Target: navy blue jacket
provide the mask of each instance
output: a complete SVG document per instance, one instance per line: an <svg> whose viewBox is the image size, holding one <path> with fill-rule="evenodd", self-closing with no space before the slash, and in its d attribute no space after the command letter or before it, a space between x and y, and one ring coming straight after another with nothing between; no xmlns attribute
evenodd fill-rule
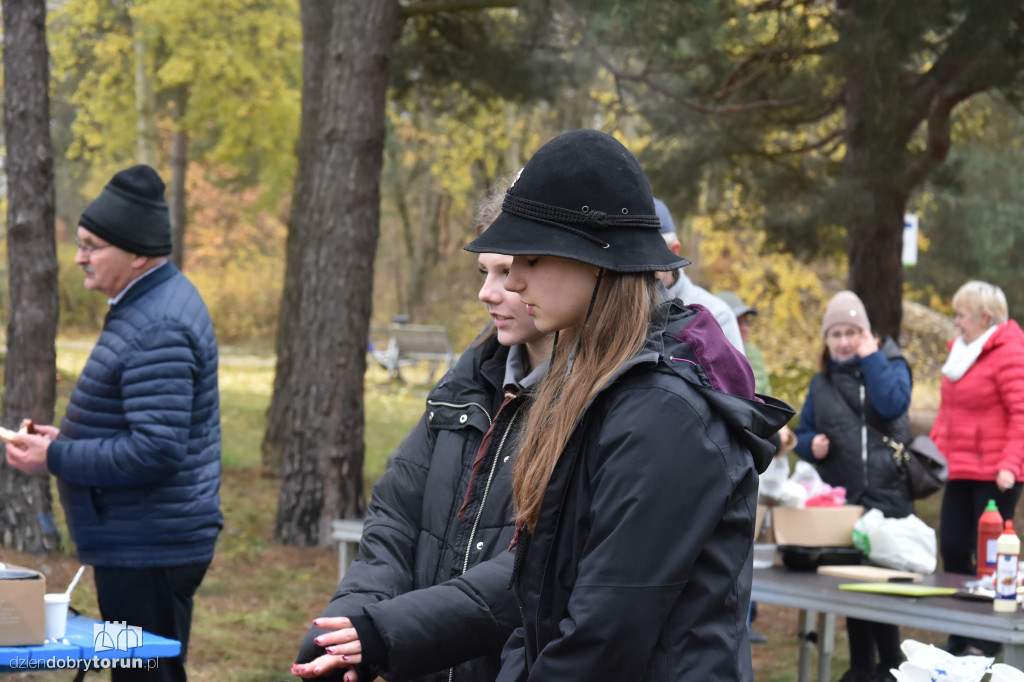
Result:
<svg viewBox="0 0 1024 682"><path fill-rule="evenodd" d="M99 566L143 568L185 565L211 561L222 518L219 506L220 460L220 429L217 343L208 310L193 284L168 262L134 284L107 314L102 332L74 388L57 440L48 449L48 469L56 477L70 532L82 563Z"/></svg>

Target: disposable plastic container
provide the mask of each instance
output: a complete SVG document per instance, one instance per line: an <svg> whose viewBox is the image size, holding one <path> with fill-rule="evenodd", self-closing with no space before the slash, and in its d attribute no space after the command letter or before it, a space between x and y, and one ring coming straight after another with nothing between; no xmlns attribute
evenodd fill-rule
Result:
<svg viewBox="0 0 1024 682"><path fill-rule="evenodd" d="M980 579L993 574L996 570L997 546L998 537L1002 534L1004 525L1003 520L994 500L990 499L978 522L977 577Z"/></svg>
<svg viewBox="0 0 1024 682"><path fill-rule="evenodd" d="M1006 520L1003 533L999 537L997 543L997 560L995 590L996 594L993 603L993 608L995 612L1013 613L1017 611L1017 578L1020 549L1020 541L1013 528L1013 520Z"/></svg>

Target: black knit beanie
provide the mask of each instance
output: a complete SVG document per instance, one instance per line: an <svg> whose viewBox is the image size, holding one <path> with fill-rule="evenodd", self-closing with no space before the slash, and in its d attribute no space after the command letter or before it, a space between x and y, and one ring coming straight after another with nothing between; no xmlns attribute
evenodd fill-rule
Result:
<svg viewBox="0 0 1024 682"><path fill-rule="evenodd" d="M165 184L155 170L147 165L137 165L116 173L96 199L89 203L81 215L79 224L92 233L124 251L141 256L163 256L171 253L172 247L169 211L164 198Z"/></svg>

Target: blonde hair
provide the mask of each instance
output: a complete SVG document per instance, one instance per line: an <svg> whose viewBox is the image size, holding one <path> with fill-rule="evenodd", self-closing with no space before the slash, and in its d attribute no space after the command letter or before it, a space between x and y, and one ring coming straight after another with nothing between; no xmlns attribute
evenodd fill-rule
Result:
<svg viewBox="0 0 1024 682"><path fill-rule="evenodd" d="M539 389L522 434L519 453L513 472L513 493L519 521L532 531L537 523L544 494L555 466L585 408L600 389L626 362L643 348L651 318L656 309L657 287L653 272L623 273L605 271L592 313L584 326L561 330L548 374ZM575 357L569 357L575 348Z"/></svg>
<svg viewBox="0 0 1024 682"><path fill-rule="evenodd" d="M979 319L986 313L990 316L990 325L996 325L1008 321L1008 306L1004 292L997 286L983 281L971 280L962 285L954 295L951 303L955 307L962 303L974 315Z"/></svg>

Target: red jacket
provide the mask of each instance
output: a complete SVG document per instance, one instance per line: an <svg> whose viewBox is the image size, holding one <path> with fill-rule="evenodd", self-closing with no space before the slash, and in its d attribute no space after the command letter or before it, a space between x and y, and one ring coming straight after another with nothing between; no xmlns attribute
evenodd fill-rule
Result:
<svg viewBox="0 0 1024 682"><path fill-rule="evenodd" d="M1024 480L1024 333L1013 319L999 326L985 344L979 357L959 381L954 382L943 376L941 387L941 403L931 433L932 438L948 460L950 480L963 479L994 481L998 470L1007 469L1014 473L1018 481Z"/></svg>

